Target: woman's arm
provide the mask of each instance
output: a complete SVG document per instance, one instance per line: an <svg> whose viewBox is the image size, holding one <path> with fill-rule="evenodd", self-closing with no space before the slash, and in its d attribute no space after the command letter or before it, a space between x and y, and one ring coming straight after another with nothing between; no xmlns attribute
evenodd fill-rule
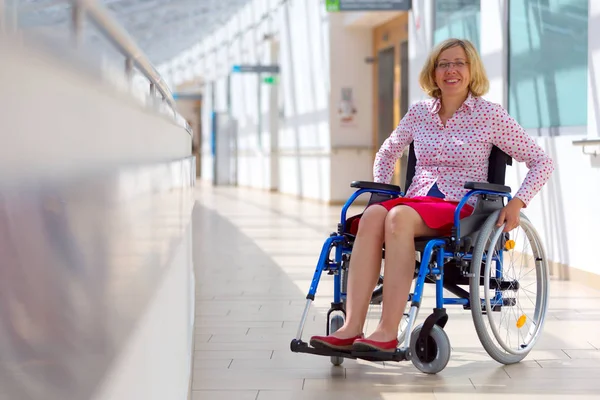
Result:
<svg viewBox="0 0 600 400"><path fill-rule="evenodd" d="M554 162L544 151L507 112L503 107L497 105L497 109L491 120L492 138L492 143L519 162L525 162L529 170L519 189L511 201L501 211L497 222L497 226L505 225L504 232L509 232L520 224L520 210L528 205L531 200L542 188L549 179L554 169Z"/></svg>
<svg viewBox="0 0 600 400"><path fill-rule="evenodd" d="M519 199L523 202L523 206L526 207L535 195L539 192L549 179L554 169L554 162L545 152L508 113L504 108L498 105L495 114L491 120L491 125L492 133L491 140L494 145L519 162L524 162L529 169L519 189L516 193L514 197Z"/></svg>
<svg viewBox="0 0 600 400"><path fill-rule="evenodd" d="M416 120L415 110L413 105L402 119L397 127L383 143L376 155L373 168L373 173L374 181L380 183L389 183L392 177L397 159L400 157L406 148L413 140L413 126Z"/></svg>

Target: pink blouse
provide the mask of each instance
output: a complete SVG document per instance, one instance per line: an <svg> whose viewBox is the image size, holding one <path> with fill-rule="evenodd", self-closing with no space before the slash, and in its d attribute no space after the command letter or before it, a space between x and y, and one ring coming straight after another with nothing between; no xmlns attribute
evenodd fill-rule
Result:
<svg viewBox="0 0 600 400"><path fill-rule="evenodd" d="M441 104L439 99L426 100L415 104L409 110L398 126L385 141L376 155L373 170L375 182L389 183L392 177L396 161L413 140L417 161L413 182L406 193L406 197L426 196L435 182L447 201L460 201L468 191L464 186L465 182L487 182L488 158L494 145L519 162L525 162L529 170L521 186L514 196L519 198L527 205L549 179L554 169L553 161L506 111L502 106L478 97L469 95L463 104L444 126L438 114Z"/></svg>

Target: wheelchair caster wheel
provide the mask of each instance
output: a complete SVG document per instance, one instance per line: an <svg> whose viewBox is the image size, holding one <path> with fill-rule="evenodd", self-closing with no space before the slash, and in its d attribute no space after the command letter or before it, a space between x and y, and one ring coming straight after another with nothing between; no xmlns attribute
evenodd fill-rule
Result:
<svg viewBox="0 0 600 400"><path fill-rule="evenodd" d="M411 361L416 368L422 372L428 374L436 374L444 369L449 361L451 352L450 342L446 333L440 326L434 325L427 339L422 343L419 342L419 336L423 325L418 325L411 334L410 353L410 357Z"/></svg>
<svg viewBox="0 0 600 400"><path fill-rule="evenodd" d="M329 330L330 334L334 333L342 327L344 323L344 317L340 315L336 315L331 318L330 323L330 328ZM343 363L344 359L343 357L331 356L331 363L335 366L339 366Z"/></svg>

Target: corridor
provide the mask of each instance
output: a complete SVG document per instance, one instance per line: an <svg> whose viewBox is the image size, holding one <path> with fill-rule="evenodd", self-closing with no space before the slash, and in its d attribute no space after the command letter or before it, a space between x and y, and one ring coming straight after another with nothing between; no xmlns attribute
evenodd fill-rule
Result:
<svg viewBox="0 0 600 400"><path fill-rule="evenodd" d="M0 400L291 400L500 399L600 399L600 263L592 255L598 244L600 173L600 1L413 0L0 0ZM520 276L510 276L511 263L482 279L506 313L475 314L479 330L495 316L518 333L511 354L527 352L526 339L537 338L535 328L545 315L544 331L525 361L505 367L487 354L477 334L470 311L446 303L449 320L445 327L452 348L449 364L437 375L425 375L411 363L346 361L333 367L330 357L293 353L289 345L296 336L323 242L336 230L353 180L397 184L404 196L432 194L453 201L462 188L478 186L485 212L456 227L455 243L478 242L454 253L466 269L482 260L504 263L504 253L490 257L481 245L490 231L477 225L500 205L497 195L520 199L504 210L514 218L521 206L535 228L525 223L526 237L537 231L545 247L516 248L516 234L496 247L526 266ZM327 314L333 301L333 276L324 272L301 339L326 333ZM532 302L536 315L510 307L529 298L530 285L545 292L545 262L550 270L550 301ZM457 263L438 251L439 259L422 267L440 278ZM435 306L434 285L427 285L416 325L421 324ZM364 333L368 336L378 325L382 306L370 306ZM455 289L467 307L485 298ZM445 366L448 344L436 358ZM358 204L348 216L363 212ZM346 237L332 238L345 246Z"/></svg>

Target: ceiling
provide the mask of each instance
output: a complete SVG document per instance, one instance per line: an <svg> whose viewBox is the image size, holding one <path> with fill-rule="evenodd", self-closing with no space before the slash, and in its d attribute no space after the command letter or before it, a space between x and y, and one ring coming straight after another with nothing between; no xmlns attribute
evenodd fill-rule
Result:
<svg viewBox="0 0 600 400"><path fill-rule="evenodd" d="M96 0L106 7L137 43L153 64L157 65L170 60L200 41L226 22L241 8L251 0ZM11 2L18 4L17 17L19 28L57 37L64 40L69 40L71 21L71 4L65 0L5 0L10 6ZM87 47L110 49L113 46L92 27L88 26L85 30L84 40Z"/></svg>

